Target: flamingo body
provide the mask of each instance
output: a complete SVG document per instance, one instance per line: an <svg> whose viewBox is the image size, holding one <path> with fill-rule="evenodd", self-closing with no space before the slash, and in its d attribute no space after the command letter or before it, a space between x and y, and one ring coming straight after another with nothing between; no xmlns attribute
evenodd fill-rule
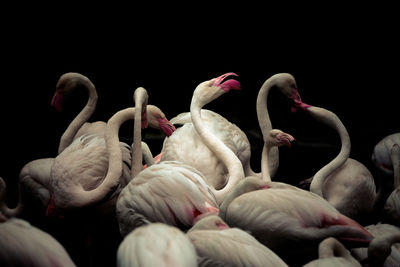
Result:
<svg viewBox="0 0 400 267"><path fill-rule="evenodd" d="M390 135L389 135L384 138L376 144L373 150L372 159L376 166L385 173L391 175L393 175L393 165L391 157L391 150L394 144L400 144L400 133L395 133Z"/></svg>
<svg viewBox="0 0 400 267"><path fill-rule="evenodd" d="M150 222L160 222L183 228L190 228L194 223L196 218L203 214L218 213L218 206L213 194L209 190L208 185L204 182L202 174L190 166L184 165L179 162L166 161L151 166L140 172L121 192L117 202L117 218L119 222L121 235L125 235L135 228L140 221L136 218L143 217Z"/></svg>
<svg viewBox="0 0 400 267"><path fill-rule="evenodd" d="M220 160L215 155L204 143L196 131L191 121L190 113L183 113L170 121L174 123L185 124L176 130L172 136L165 140L163 147L162 161L168 161L175 160L191 166L202 172L208 184L212 186L216 189L220 189L226 184L228 173L226 168ZM250 144L246 135L234 124L230 122L220 115L212 111L202 109L201 112L202 119L208 129L229 148L235 153L244 166L249 163L251 154L250 148Z"/></svg>
<svg viewBox="0 0 400 267"><path fill-rule="evenodd" d="M35 266L39 267L68 266L75 266L75 265L65 250L58 241L48 234L24 221L24 220L14 218L0 224L0 266Z"/></svg>
<svg viewBox="0 0 400 267"><path fill-rule="evenodd" d="M137 228L126 236L120 245L117 252L117 266L122 267L136 267L134 266L149 267L155 266L164 267L170 266L183 267L193 267L197 266L197 261L196 252L193 246L187 236L175 227L160 223L154 223Z"/></svg>

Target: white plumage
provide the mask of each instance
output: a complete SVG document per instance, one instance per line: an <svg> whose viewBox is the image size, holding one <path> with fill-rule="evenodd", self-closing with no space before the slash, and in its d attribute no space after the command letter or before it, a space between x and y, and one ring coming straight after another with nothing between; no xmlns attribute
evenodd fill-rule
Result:
<svg viewBox="0 0 400 267"><path fill-rule="evenodd" d="M155 266L160 267L197 267L197 259L195 249L186 235L177 228L175 227L160 223L154 223L137 228L126 236L120 245L117 252L117 267L151 267Z"/></svg>

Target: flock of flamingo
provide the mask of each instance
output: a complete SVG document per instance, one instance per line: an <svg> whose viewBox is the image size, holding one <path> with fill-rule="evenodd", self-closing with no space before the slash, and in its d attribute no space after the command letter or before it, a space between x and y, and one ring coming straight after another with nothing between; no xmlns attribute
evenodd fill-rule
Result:
<svg viewBox="0 0 400 267"><path fill-rule="evenodd" d="M240 90L241 86L236 73L228 73L201 83L194 89L189 112L182 113L169 121L159 108L150 104L147 92L142 86L135 90L133 96L134 107L128 107L116 113L107 121L88 122L95 109L98 97L94 84L86 77L78 73L66 73L59 78L51 105L61 112L64 96L77 88L85 88L89 95L87 104L69 125L59 141L58 154L53 158L36 159L22 167L19 177L19 197L17 207L11 208L6 205L6 184L0 177L0 266L76 266L82 264L69 253L76 245L73 238L65 243L21 216L25 209L53 222L72 221L84 228L87 235L85 246L95 246L99 236L112 231L114 225L117 229L117 245L91 256L95 258L109 254L114 256L116 266L373 266L400 266L400 234L400 133L395 133L383 138L374 148L371 160L387 182L375 185L377 178L359 161L349 158L351 147L349 134L340 119L332 111L304 103L300 96L294 77L286 73L279 73L266 80L260 89L257 99L257 115L264 142L261 157L261 173L254 172L250 165L251 152L249 139L241 129L217 113L202 107L231 90ZM336 131L341 141L340 153L310 178L297 185L274 181L279 164L279 146L291 146L295 137L278 129L273 129L268 112L267 99L270 91L276 89L292 101L292 112L303 112ZM160 130L165 136L162 148L155 157L147 144L142 141L142 133L148 126ZM129 120L133 120L133 145L119 141L120 126ZM380 216L379 224L361 225L359 219L372 214L378 208ZM384 185L393 192L389 195L382 194ZM106 221L114 222L103 227L99 226ZM69 227L61 222L59 227Z"/></svg>

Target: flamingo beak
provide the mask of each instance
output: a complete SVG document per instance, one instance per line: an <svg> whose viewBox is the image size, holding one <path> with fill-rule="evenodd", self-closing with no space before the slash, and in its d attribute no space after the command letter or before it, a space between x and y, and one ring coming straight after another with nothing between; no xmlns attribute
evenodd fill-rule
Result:
<svg viewBox="0 0 400 267"><path fill-rule="evenodd" d="M238 75L232 72L230 72L225 74L224 74L214 79L213 84L215 86L216 86L220 87L223 91L227 92L232 89L235 90L240 90L241 88L239 81L231 78L236 77L238 77Z"/></svg>
<svg viewBox="0 0 400 267"><path fill-rule="evenodd" d="M286 146L290 147L292 146L292 142L296 139L294 137L289 134L285 133L281 133L283 134L280 134L276 137Z"/></svg>
<svg viewBox="0 0 400 267"><path fill-rule="evenodd" d="M159 125L160 128L164 133L167 137L171 136L172 134L176 129L174 125L165 118L157 118Z"/></svg>
<svg viewBox="0 0 400 267"><path fill-rule="evenodd" d="M292 88L292 93L290 97L294 102L294 106L291 109L292 112L296 112L300 110L304 111L312 106L307 104L303 102L302 101L302 100L298 91L296 88Z"/></svg>
<svg viewBox="0 0 400 267"><path fill-rule="evenodd" d="M57 110L59 112L63 111L62 110L62 108L63 94L61 90L56 90L55 94L54 94L51 102L51 106Z"/></svg>

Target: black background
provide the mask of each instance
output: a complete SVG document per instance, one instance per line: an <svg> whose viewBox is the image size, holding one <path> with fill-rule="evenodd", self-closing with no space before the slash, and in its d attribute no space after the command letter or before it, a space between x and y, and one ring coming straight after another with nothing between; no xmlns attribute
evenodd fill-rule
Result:
<svg viewBox="0 0 400 267"><path fill-rule="evenodd" d="M161 108L168 118L189 110L191 95L197 84L227 72L236 72L240 77L242 90L228 93L205 107L219 113L245 131L253 145L252 167L258 171L262 141L257 121L255 104L258 91L265 80L276 73L287 72L294 76L304 102L329 109L337 114L347 128L352 142L351 157L363 163L374 173L370 158L374 145L386 135L400 131L398 120L398 84L400 53L398 18L391 7L362 6L310 6L307 13L290 5L275 7L270 5L241 7L232 5L216 6L196 5L186 6L169 4L165 6L152 3L147 7L113 7L103 6L104 10L84 9L72 2L68 6L44 7L40 13L24 6L24 13L19 6L2 11L13 15L2 19L2 36L0 84L0 175L8 184L8 204L15 204L18 174L23 165L34 159L56 156L59 139L69 123L86 102L86 92L76 92L67 99L64 113L57 113L50 105L58 78L65 72L78 72L87 76L96 86L99 97L97 108L90 121L106 120L117 111L133 105L132 93L139 86L145 87L149 94L149 102ZM281 148L281 165L276 179L295 183L312 175L338 153L340 145L338 134L305 115L290 112L290 103L276 91L272 91L267 101L273 126L291 134L298 140L298 145L291 149ZM144 130L145 137L156 155L161 148L162 140L150 138L151 130ZM132 125L125 125L121 132L121 139L130 143Z"/></svg>

